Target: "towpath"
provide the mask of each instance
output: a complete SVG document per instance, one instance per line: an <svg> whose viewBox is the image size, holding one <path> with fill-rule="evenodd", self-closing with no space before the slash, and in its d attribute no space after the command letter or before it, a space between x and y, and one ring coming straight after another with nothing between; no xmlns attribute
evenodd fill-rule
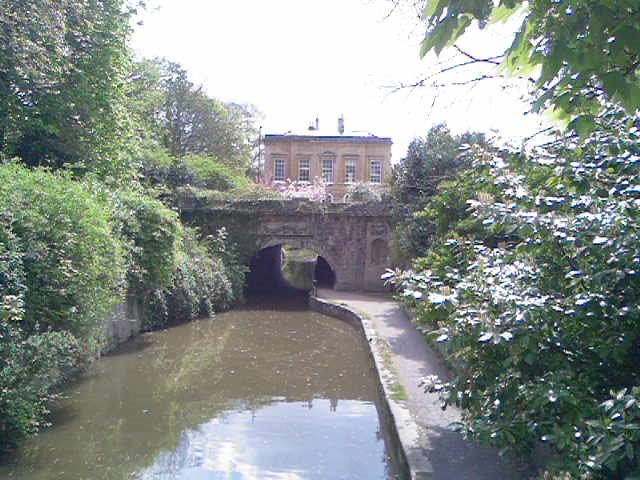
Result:
<svg viewBox="0 0 640 480"><path fill-rule="evenodd" d="M384 295L351 293L320 289L317 296L323 300L342 305L368 319L373 325L378 341L386 342L392 370L396 380L403 388L394 400L408 409L411 418L415 423L417 433L405 448L409 462L415 464L416 479L450 480L519 479L527 477L517 471L493 449L482 447L473 442L463 439L460 434L451 430L450 425L460 419L460 410L450 407L443 411L437 394L425 392L419 384L425 376L436 375L443 379L448 379L450 374L439 355L431 349L395 301Z"/></svg>

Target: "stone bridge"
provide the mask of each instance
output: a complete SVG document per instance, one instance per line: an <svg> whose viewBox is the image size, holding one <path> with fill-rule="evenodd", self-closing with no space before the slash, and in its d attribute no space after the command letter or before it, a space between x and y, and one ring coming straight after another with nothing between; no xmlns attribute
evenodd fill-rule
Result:
<svg viewBox="0 0 640 480"><path fill-rule="evenodd" d="M353 290L381 291L385 289L381 276L389 265L389 249L391 233L388 208L378 203L356 204L315 204L300 200L209 201L201 198L184 197L178 203L183 218L186 222L197 226L205 233L212 234L223 225L245 255L245 262L262 249L278 245L297 247L312 250L329 263L336 277L335 288L339 290Z"/></svg>

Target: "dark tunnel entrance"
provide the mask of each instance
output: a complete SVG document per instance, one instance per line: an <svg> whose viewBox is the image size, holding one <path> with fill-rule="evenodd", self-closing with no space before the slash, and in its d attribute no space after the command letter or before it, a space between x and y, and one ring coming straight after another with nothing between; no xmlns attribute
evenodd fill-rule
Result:
<svg viewBox="0 0 640 480"><path fill-rule="evenodd" d="M301 249L284 245L278 245L262 249L254 255L249 265L249 271L246 276L247 294L251 296L307 296L315 283L318 287L333 288L336 281L336 275L328 262L322 257L310 250Z"/></svg>
<svg viewBox="0 0 640 480"><path fill-rule="evenodd" d="M281 246L277 245L262 249L254 255L249 264L249 271L246 276L247 293L250 295L275 295L284 289L284 279L281 274L282 262Z"/></svg>
<svg viewBox="0 0 640 480"><path fill-rule="evenodd" d="M335 274L329 263L321 256L318 255L314 272L314 276L316 281L316 286L324 288L334 288L336 280Z"/></svg>

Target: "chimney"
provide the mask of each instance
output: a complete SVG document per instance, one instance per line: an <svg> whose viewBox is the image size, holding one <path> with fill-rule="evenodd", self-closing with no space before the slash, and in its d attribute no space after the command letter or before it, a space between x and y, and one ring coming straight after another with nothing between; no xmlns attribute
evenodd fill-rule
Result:
<svg viewBox="0 0 640 480"><path fill-rule="evenodd" d="M340 135L343 135L345 130L344 125L344 119L343 115L341 115L338 120L338 131Z"/></svg>
<svg viewBox="0 0 640 480"><path fill-rule="evenodd" d="M320 118L316 117L315 122L315 130L318 131L319 129L319 119Z"/></svg>

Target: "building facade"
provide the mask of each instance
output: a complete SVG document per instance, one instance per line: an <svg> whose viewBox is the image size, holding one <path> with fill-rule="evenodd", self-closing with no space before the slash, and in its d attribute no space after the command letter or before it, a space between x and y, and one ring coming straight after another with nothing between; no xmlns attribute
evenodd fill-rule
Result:
<svg viewBox="0 0 640 480"><path fill-rule="evenodd" d="M351 185L360 182L368 183L383 189L391 168L391 139L377 136L340 135L321 135L315 130L311 129L303 134L267 134L264 138L265 167L264 172L265 183L270 184L278 182L314 182L315 179L322 180L329 195L328 200L334 202L348 201L348 192Z"/></svg>

